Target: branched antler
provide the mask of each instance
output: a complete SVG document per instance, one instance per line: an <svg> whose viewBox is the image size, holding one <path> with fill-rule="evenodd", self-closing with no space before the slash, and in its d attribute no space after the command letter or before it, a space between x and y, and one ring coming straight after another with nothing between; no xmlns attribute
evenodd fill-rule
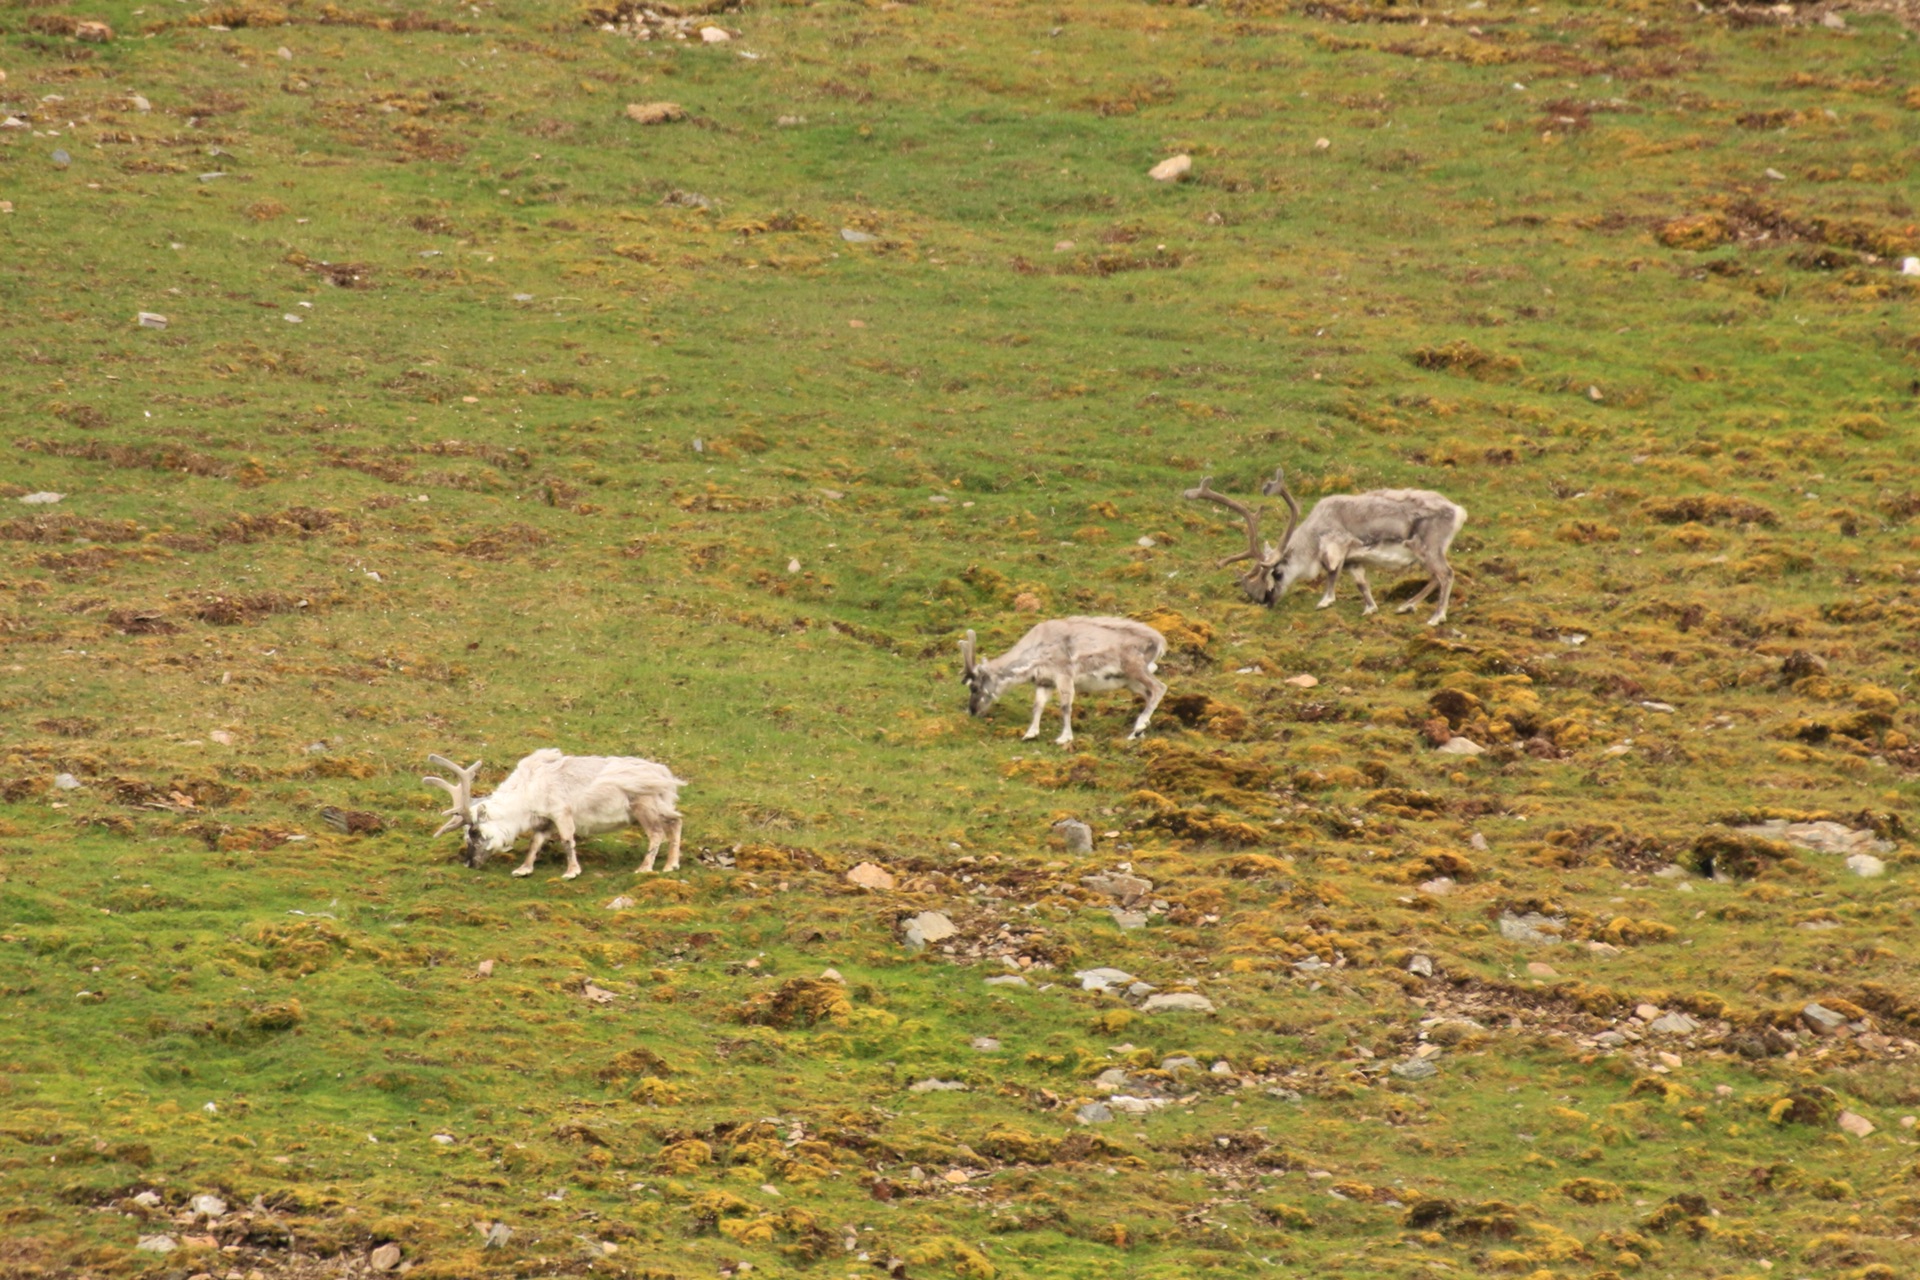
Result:
<svg viewBox="0 0 1920 1280"><path fill-rule="evenodd" d="M452 807L442 812L448 820L433 834L438 836L468 823L471 817L472 789L474 781L483 762L479 760L464 768L449 758L435 754L429 754L429 761L453 773L459 780L457 784L435 775L423 776L422 782L445 790L452 801Z"/></svg>
<svg viewBox="0 0 1920 1280"><path fill-rule="evenodd" d="M1198 487L1184 491L1183 497L1189 500L1213 502L1239 514L1245 523L1248 549L1218 560L1217 568L1243 561L1253 561L1253 566L1238 575L1239 585L1251 600L1270 605L1274 594L1274 576L1287 544L1299 523L1299 506L1286 486L1283 468L1277 468L1272 479L1262 485L1262 496L1280 496L1289 508L1290 520L1278 549L1272 543L1263 543L1259 534L1260 512L1253 506L1216 492L1211 486L1211 477L1204 478Z"/></svg>
<svg viewBox="0 0 1920 1280"><path fill-rule="evenodd" d="M1248 541L1248 550L1217 560L1216 568L1248 559L1263 560L1263 549L1259 537L1259 513L1246 504L1214 491L1211 487L1211 477L1207 476L1197 488L1184 491L1183 497L1189 500L1209 501L1225 507L1241 516L1245 522ZM1264 552L1269 555L1272 549L1267 547Z"/></svg>

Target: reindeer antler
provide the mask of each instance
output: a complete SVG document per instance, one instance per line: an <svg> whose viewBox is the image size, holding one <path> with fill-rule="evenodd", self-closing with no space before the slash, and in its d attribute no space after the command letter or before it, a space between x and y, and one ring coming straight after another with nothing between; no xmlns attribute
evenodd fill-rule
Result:
<svg viewBox="0 0 1920 1280"><path fill-rule="evenodd" d="M1265 496L1280 496L1289 509L1290 515L1287 529L1279 544L1282 551L1286 548L1300 520L1300 508L1297 501L1286 485L1283 466L1276 466L1273 477L1262 485L1261 493Z"/></svg>
<svg viewBox="0 0 1920 1280"><path fill-rule="evenodd" d="M468 823L471 817L472 786L483 761L477 760L471 765L464 768L449 758L435 754L429 754L430 762L454 773L459 780L457 784L435 775L423 776L422 782L446 790L452 801L452 807L442 812L449 819L434 833L436 837Z"/></svg>
<svg viewBox="0 0 1920 1280"><path fill-rule="evenodd" d="M963 661L963 673L970 676L975 668L975 653L976 639L975 632L969 628L961 642L960 648Z"/></svg>
<svg viewBox="0 0 1920 1280"><path fill-rule="evenodd" d="M1263 551L1259 535L1259 513L1246 504L1214 491L1211 487L1211 476L1204 478L1198 487L1184 491L1183 496L1187 500L1209 501L1225 507L1240 515L1245 522L1248 540L1248 550L1218 560L1216 568L1247 559L1262 561L1272 552L1270 547Z"/></svg>

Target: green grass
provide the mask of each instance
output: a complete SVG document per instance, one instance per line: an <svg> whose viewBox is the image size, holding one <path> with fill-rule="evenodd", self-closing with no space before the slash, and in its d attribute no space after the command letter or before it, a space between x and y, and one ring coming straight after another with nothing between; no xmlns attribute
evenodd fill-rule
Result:
<svg viewBox="0 0 1920 1280"><path fill-rule="evenodd" d="M715 46L605 34L570 4L111 4L0 14L0 162L0 381L15 460L0 496L0 1276L333 1274L393 1239L418 1275L868 1275L897 1258L916 1276L1889 1276L1920 1267L1908 1112L1920 1109L1920 978L1906 944L1916 772L1916 289L1914 32L1854 11L1842 30L1683 5L757 5L715 18L738 36ZM1448 626L1296 596L1256 610L1213 565L1240 533L1177 495L1203 475L1242 495L1280 463L1304 498L1374 486L1436 487L1469 508ZM661 759L690 781L683 871L637 880L638 836L590 841L580 881L459 866L420 775L434 750L503 770L546 745ZM1145 743L1125 744L1126 697L1082 699L1073 750L1019 741L1025 699L967 718L955 644L970 626L995 653L1041 615L1149 616L1170 633L1169 700ZM1822 812L1899 837L1881 880L1808 852L1739 882L1654 874L1738 817ZM1195 1056L1151 1115L1076 1124L1102 1070ZM1092 964L1209 996L1216 1014L1141 1013L1070 978ZM1169 906L1124 934L1078 878L1123 861ZM1692 1012L1692 1038L1596 1046L1642 1002ZM1782 1040L1809 1000L1870 1017L1870 1037ZM910 955L896 923L931 908L961 925L952 951ZM1432 1080L1391 1075L1435 1018L1455 1025ZM1499 916L1564 914L1570 946L1503 941ZM238 1210L212 1233L168 1218L208 1190ZM1094 824L1097 855L1068 858L1048 838L1064 816ZM1429 749L1436 714L1491 750L1469 761ZM318 819L327 804L377 816L382 831L346 837ZM1006 957L1038 961L1027 990L984 986ZM689 120L640 127L624 106L678 101ZM878 861L900 888L869 895L842 874ZM1189 152L1192 180L1162 187L1145 170ZM109 21L110 44L77 41L67 17Z"/></svg>

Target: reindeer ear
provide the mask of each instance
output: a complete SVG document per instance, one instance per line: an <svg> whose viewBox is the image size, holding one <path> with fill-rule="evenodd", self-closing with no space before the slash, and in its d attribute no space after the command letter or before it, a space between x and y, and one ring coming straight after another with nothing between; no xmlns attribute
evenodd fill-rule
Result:
<svg viewBox="0 0 1920 1280"><path fill-rule="evenodd" d="M975 653L976 637L974 630L968 629L960 645L964 672L970 675L975 665L974 657Z"/></svg>

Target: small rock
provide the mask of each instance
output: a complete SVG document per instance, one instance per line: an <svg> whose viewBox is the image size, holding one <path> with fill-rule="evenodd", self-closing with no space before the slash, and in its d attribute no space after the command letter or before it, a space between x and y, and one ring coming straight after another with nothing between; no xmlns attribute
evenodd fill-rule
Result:
<svg viewBox="0 0 1920 1280"><path fill-rule="evenodd" d="M291 50L284 46L276 48L275 56L283 60L290 61L293 56Z"/></svg>
<svg viewBox="0 0 1920 1280"><path fill-rule="evenodd" d="M1392 1074L1403 1079L1416 1082L1432 1078L1438 1075L1438 1067L1428 1058L1412 1058L1389 1067Z"/></svg>
<svg viewBox="0 0 1920 1280"><path fill-rule="evenodd" d="M74 37L84 42L99 43L107 43L113 39L113 31L106 22L90 20L77 23L73 31Z"/></svg>
<svg viewBox="0 0 1920 1280"><path fill-rule="evenodd" d="M1057 253L1073 252L1077 244L1071 240L1060 240L1055 243L1052 250Z"/></svg>
<svg viewBox="0 0 1920 1280"><path fill-rule="evenodd" d="M717 44L729 42L732 38L731 34L719 27L708 25L700 28L699 34L703 42L709 44Z"/></svg>
<svg viewBox="0 0 1920 1280"><path fill-rule="evenodd" d="M1160 182L1173 182L1184 178L1192 168L1191 156L1183 153L1167 158L1149 170L1148 176L1153 180Z"/></svg>
<svg viewBox="0 0 1920 1280"><path fill-rule="evenodd" d="M1095 1087L1107 1091L1113 1091L1127 1086L1129 1079L1127 1071L1122 1068L1108 1068L1099 1074L1094 1081Z"/></svg>
<svg viewBox="0 0 1920 1280"><path fill-rule="evenodd" d="M431 1140L435 1143L442 1146L453 1145L458 1141L453 1135L444 1133L437 1133L431 1136Z"/></svg>
<svg viewBox="0 0 1920 1280"><path fill-rule="evenodd" d="M1770 180L1775 181L1782 181L1786 180L1786 175L1776 169L1769 167L1764 170L1764 176Z"/></svg>
<svg viewBox="0 0 1920 1280"><path fill-rule="evenodd" d="M1433 896L1443 896L1449 893L1455 886L1455 882L1449 877L1441 876L1420 883L1417 887L1420 892Z"/></svg>
<svg viewBox="0 0 1920 1280"><path fill-rule="evenodd" d="M1698 1030L1700 1025L1695 1019L1683 1013L1672 1012L1651 1020L1648 1026L1649 1031L1664 1034L1687 1035Z"/></svg>
<svg viewBox="0 0 1920 1280"><path fill-rule="evenodd" d="M1508 940L1530 945L1555 945L1563 941L1559 934L1566 922L1564 918L1546 916L1540 913L1531 912L1521 915L1506 913L1499 917L1498 924L1501 935Z"/></svg>
<svg viewBox="0 0 1920 1280"><path fill-rule="evenodd" d="M139 1237L136 1247L137 1250L164 1254L172 1252L179 1247L177 1242L172 1236L162 1234Z"/></svg>
<svg viewBox="0 0 1920 1280"><path fill-rule="evenodd" d="M786 567L786 572L791 575L799 573L802 567L801 562L796 558L790 558Z"/></svg>
<svg viewBox="0 0 1920 1280"><path fill-rule="evenodd" d="M134 1203L145 1208L160 1208L164 1202L160 1196L151 1190L144 1190L131 1197Z"/></svg>
<svg viewBox="0 0 1920 1280"><path fill-rule="evenodd" d="M1064 840L1065 851L1070 854L1089 854L1093 848L1093 834L1089 825L1081 821L1068 819L1055 823L1052 830ZM1082 884L1087 882L1084 878Z"/></svg>
<svg viewBox="0 0 1920 1280"><path fill-rule="evenodd" d="M603 1005L611 1003L618 998L617 993L604 989L590 982L583 984L582 993L583 997L594 1003Z"/></svg>
<svg viewBox="0 0 1920 1280"><path fill-rule="evenodd" d="M1431 978L1434 974L1434 965L1431 958L1422 954L1416 954L1409 959L1406 966L1406 971L1422 978Z"/></svg>
<svg viewBox="0 0 1920 1280"><path fill-rule="evenodd" d="M1844 17L1836 12L1829 11L1821 16L1821 25L1828 29L1839 31L1848 30L1848 25Z"/></svg>
<svg viewBox="0 0 1920 1280"><path fill-rule="evenodd" d="M1145 928L1148 922L1148 916L1143 912L1114 907L1108 911L1121 931L1131 931Z"/></svg>
<svg viewBox="0 0 1920 1280"><path fill-rule="evenodd" d="M1902 274L1908 276L1920 276L1920 257L1909 256L1902 259L1900 269Z"/></svg>
<svg viewBox="0 0 1920 1280"><path fill-rule="evenodd" d="M1286 679L1283 683L1303 689L1316 688L1319 682L1317 678L1309 674L1300 674Z"/></svg>
<svg viewBox="0 0 1920 1280"><path fill-rule="evenodd" d="M63 772L56 775L54 782L56 788L63 791L69 791L78 789L83 785L79 779L72 774Z"/></svg>
<svg viewBox="0 0 1920 1280"><path fill-rule="evenodd" d="M1197 1059L1189 1055L1175 1055L1163 1059L1160 1064L1161 1070L1171 1072L1189 1068L1196 1068L1200 1065Z"/></svg>
<svg viewBox="0 0 1920 1280"><path fill-rule="evenodd" d="M217 1219L227 1212L228 1204L216 1194L202 1194L193 1197L188 1204L195 1214L211 1219Z"/></svg>
<svg viewBox="0 0 1920 1280"><path fill-rule="evenodd" d="M1885 871L1885 863L1880 859L1870 854L1856 853L1846 859L1847 868L1859 877L1872 878L1882 876Z"/></svg>
<svg viewBox="0 0 1920 1280"><path fill-rule="evenodd" d="M946 914L935 911L926 911L907 919L903 927L903 934L906 945L917 950L955 935L959 931Z"/></svg>
<svg viewBox="0 0 1920 1280"><path fill-rule="evenodd" d="M1123 1094L1115 1094L1106 1101L1111 1110L1132 1115L1145 1115L1168 1105L1168 1100L1162 1098L1140 1097Z"/></svg>
<svg viewBox="0 0 1920 1280"><path fill-rule="evenodd" d="M854 244L865 244L878 242L879 237L862 230L843 227L839 233L842 240L847 243Z"/></svg>
<svg viewBox="0 0 1920 1280"><path fill-rule="evenodd" d="M1671 714L1677 710L1673 704L1659 701L1642 700L1639 704L1643 708L1654 712Z"/></svg>
<svg viewBox="0 0 1920 1280"><path fill-rule="evenodd" d="M1869 853L1881 854L1891 852L1895 846L1867 829L1853 829L1835 821L1792 822L1773 820L1766 822L1735 827L1741 833L1793 844L1818 852L1838 854Z"/></svg>
<svg viewBox="0 0 1920 1280"><path fill-rule="evenodd" d="M1043 602L1037 594L1030 592L1021 592L1014 597L1013 608L1016 613L1037 613L1042 607Z"/></svg>
<svg viewBox="0 0 1920 1280"><path fill-rule="evenodd" d="M1622 949L1616 945L1598 941L1588 941L1587 948L1591 954L1606 957L1611 957L1623 954Z"/></svg>
<svg viewBox="0 0 1920 1280"><path fill-rule="evenodd" d="M1821 1035L1833 1035L1846 1025L1847 1019L1842 1015L1817 1003L1810 1003L1801 1010L1801 1019L1810 1029Z"/></svg>
<svg viewBox="0 0 1920 1280"><path fill-rule="evenodd" d="M42 491L21 496L17 501L29 505L51 505L62 501L66 495L62 493Z"/></svg>
<svg viewBox="0 0 1920 1280"><path fill-rule="evenodd" d="M1558 976L1557 971L1547 964L1537 961L1528 963L1527 970L1530 976L1541 978L1552 978Z"/></svg>
<svg viewBox="0 0 1920 1280"><path fill-rule="evenodd" d="M1125 905L1146 897L1153 889L1153 882L1142 877L1120 872L1103 872L1081 877L1080 882L1084 887L1117 899Z"/></svg>
<svg viewBox="0 0 1920 1280"><path fill-rule="evenodd" d="M1875 1132L1876 1126L1864 1117L1847 1110L1842 1110L1837 1118L1837 1126L1843 1131L1858 1137L1863 1138Z"/></svg>
<svg viewBox="0 0 1920 1280"><path fill-rule="evenodd" d="M1477 756L1483 754L1485 749L1478 744L1462 736L1454 736L1436 749L1439 753L1466 756Z"/></svg>
<svg viewBox="0 0 1920 1280"><path fill-rule="evenodd" d="M369 1268L377 1272L384 1272L392 1270L399 1265L403 1251L398 1244L389 1242L373 1250L368 1257Z"/></svg>
<svg viewBox="0 0 1920 1280"><path fill-rule="evenodd" d="M862 862L849 870L844 877L849 883L870 890L893 890L896 885L895 877L879 865L869 862Z"/></svg>
<svg viewBox="0 0 1920 1280"><path fill-rule="evenodd" d="M1660 1008L1649 1003L1642 1003L1635 1006L1634 1015L1644 1022L1651 1022L1662 1015Z"/></svg>
<svg viewBox="0 0 1920 1280"><path fill-rule="evenodd" d="M1135 981L1128 985L1126 994L1136 999L1141 998L1157 990L1155 985L1140 981Z"/></svg>
<svg viewBox="0 0 1920 1280"><path fill-rule="evenodd" d="M158 329L165 329L168 325L169 321L167 316L161 314L142 311L137 314L137 323L139 327Z"/></svg>
<svg viewBox="0 0 1920 1280"><path fill-rule="evenodd" d="M476 975L483 978L492 976L495 962L490 959L479 961L476 967Z"/></svg>
<svg viewBox="0 0 1920 1280"><path fill-rule="evenodd" d="M1476 831L1471 834L1468 842L1471 848L1480 852L1485 852L1489 851L1489 845L1484 835Z"/></svg>
<svg viewBox="0 0 1920 1280"><path fill-rule="evenodd" d="M1099 1124L1111 1122L1113 1118L1113 1110L1104 1102L1093 1102L1082 1105L1076 1112L1076 1118L1080 1124Z"/></svg>
<svg viewBox="0 0 1920 1280"><path fill-rule="evenodd" d="M909 1086L909 1092L922 1094L931 1092L952 1091L965 1091L968 1086L958 1081L948 1081L935 1078L929 1078Z"/></svg>
<svg viewBox="0 0 1920 1280"><path fill-rule="evenodd" d="M1683 1061L1678 1055L1665 1051L1661 1051L1656 1054L1657 1061L1671 1070L1679 1069L1683 1065Z"/></svg>
<svg viewBox="0 0 1920 1280"><path fill-rule="evenodd" d="M1314 145L1314 149L1324 151L1330 149L1331 143L1328 138L1323 137L1316 139Z"/></svg>
<svg viewBox="0 0 1920 1280"><path fill-rule="evenodd" d="M1899 1123L1902 1128L1911 1129L1915 1128L1916 1123L1920 1123L1920 1119L1912 1115L1906 1115L1899 1118Z"/></svg>
<svg viewBox="0 0 1920 1280"><path fill-rule="evenodd" d="M484 1235L483 1248L503 1248L512 1235L512 1229L506 1224L502 1222L495 1222L489 1226Z"/></svg>
<svg viewBox="0 0 1920 1280"><path fill-rule="evenodd" d="M652 103L631 103L626 106L625 113L631 120L643 125L656 125L680 121L686 119L686 111L676 102L654 102Z"/></svg>
<svg viewBox="0 0 1920 1280"><path fill-rule="evenodd" d="M1486 1028L1472 1019L1454 1018L1442 1021L1428 1030L1428 1039L1434 1043L1450 1047L1481 1039L1486 1035Z"/></svg>
<svg viewBox="0 0 1920 1280"><path fill-rule="evenodd" d="M137 112L151 112L151 104L149 100L138 93L129 95L128 102Z"/></svg>
<svg viewBox="0 0 1920 1280"><path fill-rule="evenodd" d="M1598 1034L1594 1038L1595 1043L1604 1047L1615 1048L1625 1045L1628 1041L1625 1035L1617 1031L1609 1030Z"/></svg>
<svg viewBox="0 0 1920 1280"><path fill-rule="evenodd" d="M1180 992L1151 995L1141 1005L1142 1012L1185 1011L1208 1013L1214 1012L1214 1004L1201 994L1189 992Z"/></svg>
<svg viewBox="0 0 1920 1280"><path fill-rule="evenodd" d="M1228 1076L1234 1074L1231 1064L1225 1059L1214 1061L1209 1068L1209 1073L1216 1076Z"/></svg>
<svg viewBox="0 0 1920 1280"><path fill-rule="evenodd" d="M633 908L636 904L635 900L629 896L621 895L609 901L606 905L606 910L619 911Z"/></svg>
<svg viewBox="0 0 1920 1280"><path fill-rule="evenodd" d="M819 980L845 986L845 980L843 976L837 969L830 967L823 970L819 976Z"/></svg>
<svg viewBox="0 0 1920 1280"><path fill-rule="evenodd" d="M229 746L233 745L236 740L235 736L232 732L222 729L217 729L209 733L209 739L218 745Z"/></svg>
<svg viewBox="0 0 1920 1280"><path fill-rule="evenodd" d="M999 1039L989 1036L979 1036L972 1039L970 1044L973 1049L980 1052L996 1052L1002 1047Z"/></svg>
<svg viewBox="0 0 1920 1280"><path fill-rule="evenodd" d="M798 115L780 115L775 122L778 127L796 127L806 123L806 117Z"/></svg>
<svg viewBox="0 0 1920 1280"><path fill-rule="evenodd" d="M984 980L985 985L1000 987L1016 987L1023 988L1029 985L1023 976L1011 974L990 977Z"/></svg>
<svg viewBox="0 0 1920 1280"><path fill-rule="evenodd" d="M1110 987L1123 985L1133 981L1133 975L1114 968L1096 968L1077 972L1073 976L1081 982L1083 990L1105 990Z"/></svg>

